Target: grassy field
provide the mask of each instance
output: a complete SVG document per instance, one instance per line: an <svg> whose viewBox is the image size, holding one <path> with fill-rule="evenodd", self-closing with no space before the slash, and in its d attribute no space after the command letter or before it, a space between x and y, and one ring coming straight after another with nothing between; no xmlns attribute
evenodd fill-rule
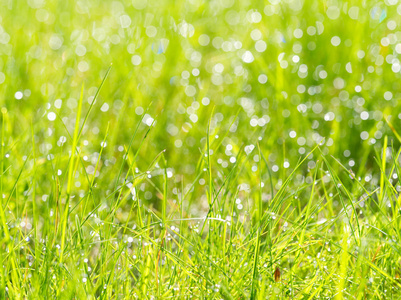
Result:
<svg viewBox="0 0 401 300"><path fill-rule="evenodd" d="M401 186L399 182L401 143L401 2L394 0L377 1L249 0L130 0L110 1L1 0L0 5L0 107L1 111L0 210L0 298L15 299L401 299Z"/></svg>

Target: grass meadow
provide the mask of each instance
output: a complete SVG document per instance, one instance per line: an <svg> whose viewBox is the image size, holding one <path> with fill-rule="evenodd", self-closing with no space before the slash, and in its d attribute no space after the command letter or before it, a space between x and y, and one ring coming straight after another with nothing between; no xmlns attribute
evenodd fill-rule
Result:
<svg viewBox="0 0 401 300"><path fill-rule="evenodd" d="M401 2L397 0L268 0L113 0L0 0L0 299L401 299L401 289L401 157Z"/></svg>

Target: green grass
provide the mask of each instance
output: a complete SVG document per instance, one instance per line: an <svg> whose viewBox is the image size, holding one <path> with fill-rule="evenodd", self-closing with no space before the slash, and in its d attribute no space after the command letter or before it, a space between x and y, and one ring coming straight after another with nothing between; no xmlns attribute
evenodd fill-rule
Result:
<svg viewBox="0 0 401 300"><path fill-rule="evenodd" d="M340 299L399 299L401 292L401 186L398 179L401 175L401 73L401 5L398 0L375 1L245 0L153 1L149 0L85 1L3 0L0 4L0 99L1 117L0 206L0 295L7 299Z"/></svg>

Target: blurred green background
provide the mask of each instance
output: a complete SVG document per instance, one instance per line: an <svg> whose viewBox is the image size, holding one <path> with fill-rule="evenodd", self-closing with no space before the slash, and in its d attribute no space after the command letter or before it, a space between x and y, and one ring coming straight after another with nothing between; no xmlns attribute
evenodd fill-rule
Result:
<svg viewBox="0 0 401 300"><path fill-rule="evenodd" d="M14 138L21 137L20 143L24 143L24 135L32 122L35 128L49 127L50 131L34 130L42 143L53 143L66 133L60 119L50 122L45 115L55 111L69 130L73 127L80 90L82 83L87 107L109 65L114 64L85 129L85 137L89 142L85 150L89 154L96 150L104 136L108 121L112 129L107 155L111 158L117 147L127 143L142 112L150 105L145 123L157 118L156 127L143 149L142 161L150 162L157 153L165 149L169 163L177 173L191 174L195 173L193 161L204 145L207 123L215 106L211 127L218 132L228 128L238 111L239 115L223 143L232 145L234 153L244 144L255 144L257 137L262 137L262 145L269 153L269 161L281 169L286 159L292 167L301 155L306 153L324 136L327 144L323 151L342 159L356 171L372 164L362 158L381 146L383 136L392 132L385 122L385 116L390 117L395 129L399 128L400 67L399 56L401 52L398 9L394 1L225 1L29 1L1 1L0 58L0 92L3 106L8 109L10 127L6 128ZM56 152L56 148L40 150L43 155ZM222 154L221 159L229 162L230 155Z"/></svg>

